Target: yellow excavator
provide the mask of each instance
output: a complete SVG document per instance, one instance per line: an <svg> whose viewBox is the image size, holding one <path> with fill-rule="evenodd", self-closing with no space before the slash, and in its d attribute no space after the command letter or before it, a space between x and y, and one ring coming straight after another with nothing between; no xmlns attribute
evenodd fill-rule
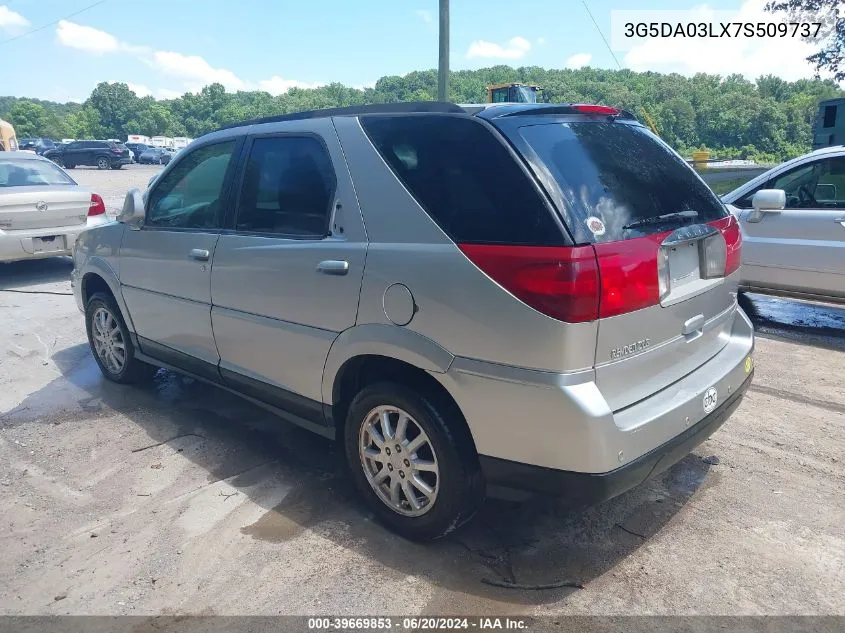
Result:
<svg viewBox="0 0 845 633"><path fill-rule="evenodd" d="M539 86L516 83L503 83L491 85L487 87L487 103L538 103L538 93L542 90Z"/></svg>
<svg viewBox="0 0 845 633"><path fill-rule="evenodd" d="M0 151L17 151L18 149L17 141L14 129L10 123L1 119L0 120Z"/></svg>

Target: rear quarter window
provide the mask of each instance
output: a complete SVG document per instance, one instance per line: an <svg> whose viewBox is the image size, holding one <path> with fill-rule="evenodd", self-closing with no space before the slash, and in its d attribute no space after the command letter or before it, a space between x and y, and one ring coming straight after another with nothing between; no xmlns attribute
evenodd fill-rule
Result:
<svg viewBox="0 0 845 633"><path fill-rule="evenodd" d="M535 184L496 134L479 122L466 117L436 116L369 116L361 118L361 124L375 147L400 181L428 214L452 240L458 243L548 245L565 244L563 233Z"/></svg>
<svg viewBox="0 0 845 633"><path fill-rule="evenodd" d="M538 156L558 186L568 208L566 216L575 225L570 228L579 241L605 242L623 240L676 228L678 223L659 223L627 229L632 223L662 215L684 211L695 211L698 215L691 222L702 223L725 217L728 212L719 199L698 177L685 161L645 128L618 122L585 121L528 125L519 128L519 134Z"/></svg>

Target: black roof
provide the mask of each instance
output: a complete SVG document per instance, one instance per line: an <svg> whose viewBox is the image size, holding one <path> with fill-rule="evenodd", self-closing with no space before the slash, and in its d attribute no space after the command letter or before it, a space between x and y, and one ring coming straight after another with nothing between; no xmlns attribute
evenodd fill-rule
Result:
<svg viewBox="0 0 845 633"><path fill-rule="evenodd" d="M231 124L218 128L221 130L258 124L342 116L355 116L371 114L420 113L443 113L466 114L464 109L452 103L431 101L429 102L408 102L381 104L375 104L305 111L260 118Z"/></svg>
<svg viewBox="0 0 845 633"><path fill-rule="evenodd" d="M331 117L394 114L430 113L476 115L489 119L524 114L578 114L571 108L572 104L559 103L543 104L482 104L463 107L449 102L425 101L365 105L305 111L259 118L235 123L220 127L216 131L261 124ZM629 112L621 110L617 118L635 120L637 119Z"/></svg>

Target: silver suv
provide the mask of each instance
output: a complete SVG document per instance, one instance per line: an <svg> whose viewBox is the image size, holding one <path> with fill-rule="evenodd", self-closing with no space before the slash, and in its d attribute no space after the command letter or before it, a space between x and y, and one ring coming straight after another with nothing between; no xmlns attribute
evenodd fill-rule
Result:
<svg viewBox="0 0 845 633"><path fill-rule="evenodd" d="M557 493L581 506L619 494L675 463L716 430L737 407L752 378L753 327L736 302L741 237L735 218L680 157L628 114L605 106L502 104L487 107L429 103L382 105L287 115L235 125L200 138L173 160L144 195L129 191L120 221L84 232L75 249L74 289L95 357L105 377L118 383L138 380L151 366L166 367L221 386L344 445L351 479L381 521L407 538L432 539L446 534L473 516L485 494Z"/></svg>

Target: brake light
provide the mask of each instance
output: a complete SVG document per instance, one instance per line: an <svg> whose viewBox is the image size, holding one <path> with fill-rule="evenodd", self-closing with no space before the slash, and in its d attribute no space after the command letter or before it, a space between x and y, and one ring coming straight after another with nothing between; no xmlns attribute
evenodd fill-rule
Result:
<svg viewBox="0 0 845 633"><path fill-rule="evenodd" d="M600 308L599 313L601 319L645 308L659 303L661 291L658 272L661 243L670 232L663 232L657 234L616 242L599 243L594 245L597 257L601 282Z"/></svg>
<svg viewBox="0 0 845 633"><path fill-rule="evenodd" d="M740 228L736 219L733 215L729 216L709 223L707 223L720 231L725 242L725 266L724 275L727 276L734 272L740 267L741 263L742 238Z"/></svg>
<svg viewBox="0 0 845 633"><path fill-rule="evenodd" d="M587 104L574 104L569 107L574 111L583 114L597 114L613 116L621 114L619 109L608 106Z"/></svg>
<svg viewBox="0 0 845 633"><path fill-rule="evenodd" d="M92 192L88 213L88 217L104 214L106 210L102 197L98 194Z"/></svg>
<svg viewBox="0 0 845 633"><path fill-rule="evenodd" d="M567 322L582 322L595 320L598 316L599 298L599 281L595 252L592 246L564 247L520 246L458 244L460 249L474 264L505 289L522 301L545 315Z"/></svg>

